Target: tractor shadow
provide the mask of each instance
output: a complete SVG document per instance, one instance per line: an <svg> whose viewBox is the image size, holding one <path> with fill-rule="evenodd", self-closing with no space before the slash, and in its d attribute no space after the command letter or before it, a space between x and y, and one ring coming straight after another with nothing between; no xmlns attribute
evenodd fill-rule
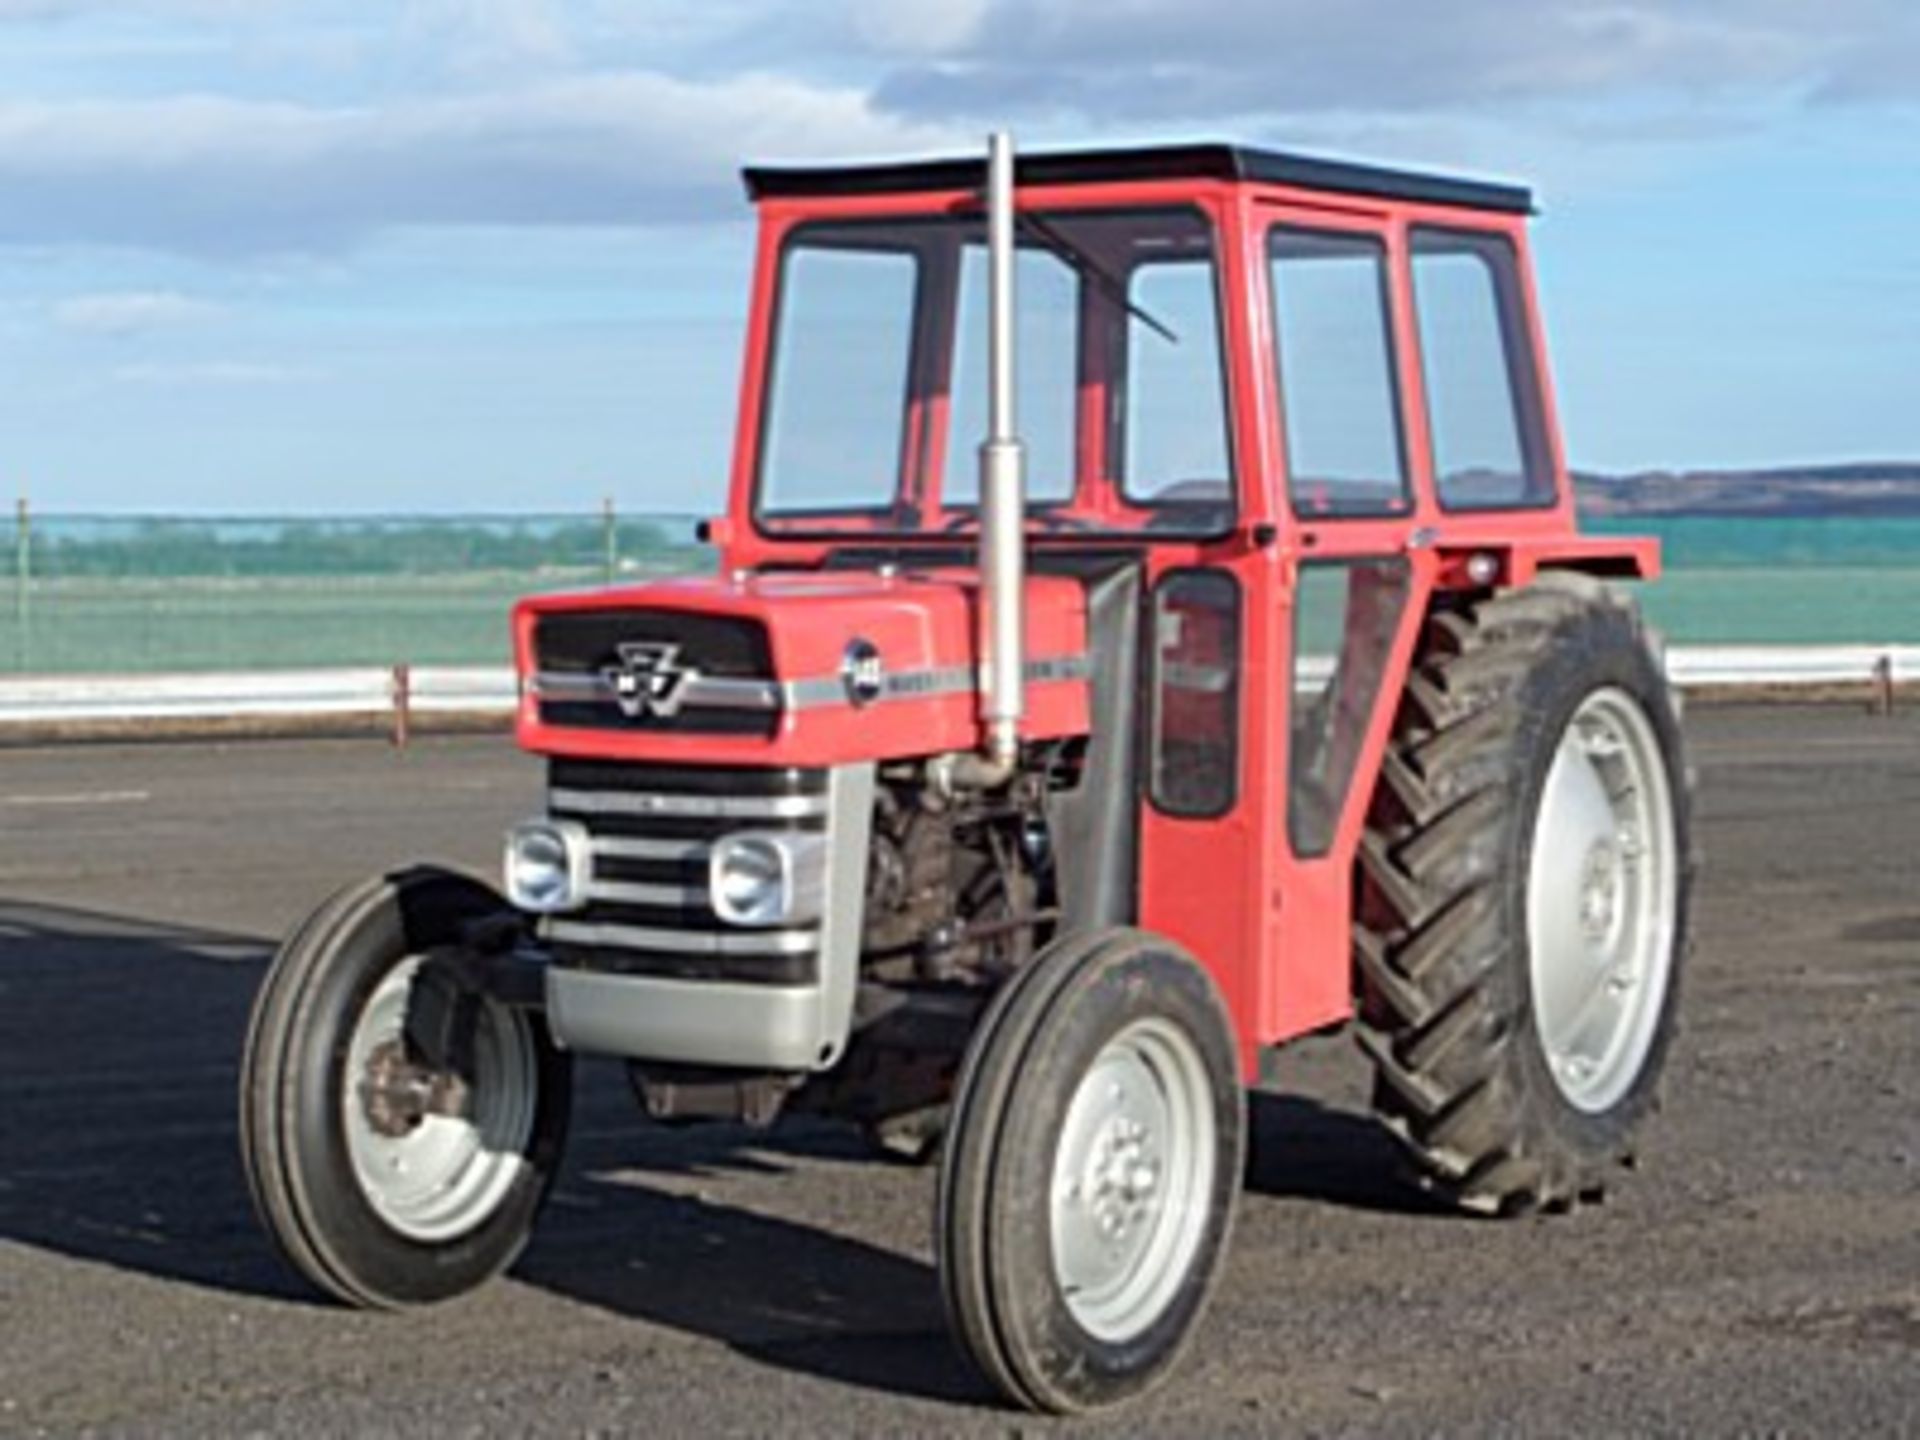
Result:
<svg viewBox="0 0 1920 1440"><path fill-rule="evenodd" d="M254 1220L242 1175L236 1136L237 1067L252 993L271 946L255 937L175 927L86 910L0 900L0 1229L0 1238L110 1266L225 1291L290 1298L305 1294L296 1279L278 1266Z"/></svg>
<svg viewBox="0 0 1920 1440"><path fill-rule="evenodd" d="M1244 1191L1250 1195L1315 1202L1339 1208L1437 1220L1460 1220L1460 1214L1421 1188L1397 1139L1371 1115L1297 1093L1280 1094L1262 1090L1249 1094L1247 1159Z"/></svg>
<svg viewBox="0 0 1920 1440"><path fill-rule="evenodd" d="M192 929L84 910L0 900L0 1240L212 1291L305 1305L323 1303L278 1259L252 1213L237 1147L236 1089L247 1016L272 945L261 937ZM570 1153L533 1243L514 1273L520 1281L628 1318L715 1340L757 1363L892 1394L965 1405L991 1399L948 1341L935 1273L924 1259L842 1234L874 1226L876 1213L910 1214L917 1243L932 1199L932 1175L871 1159L851 1130L800 1120L764 1134L738 1127L662 1128L641 1120L617 1065L580 1066ZM1372 1121L1294 1094L1253 1096L1248 1192L1406 1214L1437 1213L1421 1192L1400 1182L1394 1142ZM789 1173L816 1215L829 1209L832 1227L780 1219L727 1200Z"/></svg>
<svg viewBox="0 0 1920 1440"><path fill-rule="evenodd" d="M792 1175L813 1207L833 1204L835 1229L872 1229L872 1206L911 1210L915 1239L925 1232L932 1178L872 1158L853 1131L823 1122L793 1120L766 1134L728 1125L672 1130L637 1122L621 1076L605 1065L583 1071L575 1142L539 1232L515 1272L519 1280L617 1314L713 1338L753 1361L888 1394L961 1404L992 1403L992 1393L969 1371L948 1337L935 1271L926 1261L813 1225L714 1199L735 1178ZM760 1189L768 1207L780 1204L778 1193Z"/></svg>
<svg viewBox="0 0 1920 1440"><path fill-rule="evenodd" d="M0 1240L226 1295L325 1306L276 1255L253 1214L237 1146L237 1083L248 1014L273 943L258 937L178 927L92 911L0 899ZM845 1187L846 1229L860 1227L868 1161L857 1137L832 1125L799 1123L767 1135L727 1126L673 1131L643 1121L616 1065L587 1063L578 1070L573 1144L517 1280L627 1317L715 1340L758 1363L882 1391L961 1403L989 1399L948 1342L933 1268L923 1261L810 1225L773 1218L702 1194L734 1176L775 1175L824 1164L850 1172L814 1179L812 1188Z"/></svg>

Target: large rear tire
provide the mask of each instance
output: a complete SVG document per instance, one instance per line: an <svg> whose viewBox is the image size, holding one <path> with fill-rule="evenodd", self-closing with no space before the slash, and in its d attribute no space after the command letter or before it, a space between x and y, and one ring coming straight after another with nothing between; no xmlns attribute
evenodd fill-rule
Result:
<svg viewBox="0 0 1920 1440"><path fill-rule="evenodd" d="M1027 1408L1064 1414L1110 1405L1148 1390L1172 1370L1206 1305L1227 1242L1241 1171L1245 1104L1233 1032L1222 1001L1205 970L1173 945L1138 931L1114 930L1057 941L1007 983L977 1029L959 1078L939 1176L936 1234L942 1289L954 1333L979 1370L1008 1399Z"/></svg>
<svg viewBox="0 0 1920 1440"><path fill-rule="evenodd" d="M1470 1209L1498 1214L1561 1207L1598 1195L1651 1109L1676 1020L1691 879L1688 788L1677 710L1657 649L1634 607L1586 576L1549 573L1528 586L1432 616L1400 709L1363 840L1355 944L1362 993L1360 1039L1377 1064L1376 1108L1408 1145L1432 1188Z"/></svg>
<svg viewBox="0 0 1920 1440"><path fill-rule="evenodd" d="M421 867L343 890L316 911L280 949L255 1000L242 1070L240 1135L247 1177L258 1216L287 1260L316 1286L347 1304L393 1309L445 1299L471 1290L505 1269L523 1248L562 1151L571 1103L571 1061L552 1044L539 1013L458 988L456 957L471 926L503 911L503 902L482 884L449 872ZM443 1055L427 1056L417 1042L421 986L441 986Z"/></svg>

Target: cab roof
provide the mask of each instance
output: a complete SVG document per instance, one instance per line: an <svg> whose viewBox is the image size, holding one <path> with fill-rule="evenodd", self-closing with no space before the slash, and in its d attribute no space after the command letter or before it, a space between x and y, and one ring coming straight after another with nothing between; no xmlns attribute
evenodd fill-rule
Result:
<svg viewBox="0 0 1920 1440"><path fill-rule="evenodd" d="M1532 193L1524 187L1221 143L1030 153L1016 158L1016 184L1067 185L1146 180L1204 179L1273 184L1304 189L1521 214L1533 211ZM984 156L836 167L749 167L742 172L749 199L796 197L860 196L917 191L980 189L987 183Z"/></svg>

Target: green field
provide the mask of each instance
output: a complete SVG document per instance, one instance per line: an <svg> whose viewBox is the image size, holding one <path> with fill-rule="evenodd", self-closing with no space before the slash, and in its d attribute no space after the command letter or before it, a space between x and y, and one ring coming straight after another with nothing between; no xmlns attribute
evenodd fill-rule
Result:
<svg viewBox="0 0 1920 1440"><path fill-rule="evenodd" d="M352 665L504 663L509 657L508 615L513 600L526 593L599 583L598 571L525 574L503 572L415 577L292 577L276 579L56 580L36 583L25 644L14 612L0 613L0 665L16 673L117 673L171 670ZM1647 612L1675 644L1804 643L1920 643L1920 568L1905 570L1677 571L1642 593Z"/></svg>
<svg viewBox="0 0 1920 1440"><path fill-rule="evenodd" d="M1686 645L1779 644L1920 644L1920 565L1904 569L1789 568L1780 570L1693 570L1675 567L1643 592L1643 608L1674 644Z"/></svg>
<svg viewBox="0 0 1920 1440"><path fill-rule="evenodd" d="M12 566L0 579L0 670L32 674L115 673L272 667L504 663L510 656L509 612L515 599L527 594L704 569L712 562L686 517L597 516L232 518L38 517L22 557L18 528L0 534Z"/></svg>
<svg viewBox="0 0 1920 1440"><path fill-rule="evenodd" d="M574 517L556 521L124 522L72 522L38 551L30 587L0 571L0 672L54 674L359 665L504 663L509 657L508 612L523 594L603 583L610 567L624 579L705 569L711 553L655 520L623 521L615 533ZM1920 521L1665 521L1607 522L1595 529L1652 531L1666 543L1667 575L1642 593L1647 612L1675 644L1920 643Z"/></svg>
<svg viewBox="0 0 1920 1440"><path fill-rule="evenodd" d="M510 657L509 612L514 599L528 593L600 583L599 571L525 573L500 572L416 577L292 577L272 579L60 580L36 582L25 634L12 611L0 621L0 661L16 673L117 673L209 669L362 665L505 663Z"/></svg>

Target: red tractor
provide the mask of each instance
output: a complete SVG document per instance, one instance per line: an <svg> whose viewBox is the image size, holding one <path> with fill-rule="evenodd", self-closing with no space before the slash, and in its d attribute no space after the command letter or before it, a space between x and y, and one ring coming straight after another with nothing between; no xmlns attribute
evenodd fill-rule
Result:
<svg viewBox="0 0 1920 1440"><path fill-rule="evenodd" d="M322 1288L356 1305L402 1307L466 1292L508 1266L526 1241L564 1144L573 1053L621 1057L649 1115L769 1124L796 1111L847 1117L892 1149L939 1153L937 1263L955 1334L983 1374L1015 1404L1073 1412L1138 1394L1172 1367L1218 1275L1241 1177L1246 1089L1269 1047L1350 1023L1377 1068L1376 1105L1434 1191L1481 1212L1564 1208L1600 1190L1647 1116L1672 1032L1690 885L1687 785L1675 702L1637 610L1602 582L1656 573L1651 541L1582 538L1558 441L1528 260L1525 190L1218 145L1013 156L997 136L986 160L746 172L761 222L728 512L710 525L717 575L528 599L515 612L520 744L548 760L548 810L507 837L505 894L444 870L393 873L331 899L283 947L258 998L245 1057L243 1139L257 1209L289 1260Z"/></svg>

